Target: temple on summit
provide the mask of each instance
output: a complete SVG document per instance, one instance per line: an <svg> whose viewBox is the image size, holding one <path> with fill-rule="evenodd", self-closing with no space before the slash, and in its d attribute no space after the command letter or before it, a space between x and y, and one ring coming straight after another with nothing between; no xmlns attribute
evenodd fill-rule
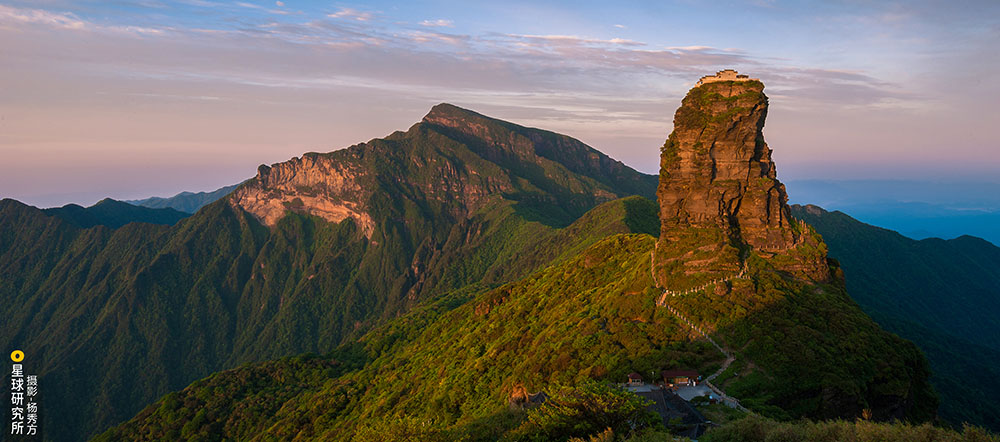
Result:
<svg viewBox="0 0 1000 442"><path fill-rule="evenodd" d="M695 87L708 83L727 81L760 81L756 78L749 78L749 76L744 74L738 74L738 72L732 69L724 69L726 70L719 71L714 75L703 76L696 84Z"/></svg>

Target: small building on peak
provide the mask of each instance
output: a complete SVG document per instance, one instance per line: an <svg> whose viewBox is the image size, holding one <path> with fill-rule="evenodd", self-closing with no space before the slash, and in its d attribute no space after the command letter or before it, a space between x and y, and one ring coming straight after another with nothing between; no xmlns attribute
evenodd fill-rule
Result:
<svg viewBox="0 0 1000 442"><path fill-rule="evenodd" d="M635 372L628 374L628 385L642 385L643 383L643 379L641 375Z"/></svg>
<svg viewBox="0 0 1000 442"><path fill-rule="evenodd" d="M709 83L725 81L759 81L759 79L753 78L749 78L749 76L744 74L740 74L736 71L732 69L724 69L726 70L719 71L714 75L705 76L700 79L695 86L696 87Z"/></svg>

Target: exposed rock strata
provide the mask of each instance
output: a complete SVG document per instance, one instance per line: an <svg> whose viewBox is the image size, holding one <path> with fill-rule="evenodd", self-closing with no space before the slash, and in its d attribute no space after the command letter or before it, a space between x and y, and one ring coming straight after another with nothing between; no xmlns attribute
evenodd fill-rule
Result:
<svg viewBox="0 0 1000 442"><path fill-rule="evenodd" d="M283 163L259 167L257 177L233 192L230 202L252 214L265 225L274 226L289 211L313 215L335 223L351 217L357 223L364 234L370 237L375 225L370 215L366 213L363 202L367 196L358 178L365 173L362 169L346 162L333 160L326 156L310 153Z"/></svg>
<svg viewBox="0 0 1000 442"><path fill-rule="evenodd" d="M807 250L783 261L782 268L815 279L827 279L829 273L825 260L825 246L809 232L808 227L791 218L784 186L776 179L776 168L762 133L767 112L768 102L760 80L706 82L691 89L674 116L674 128L662 149L658 196L661 218L661 234L657 248L658 280L665 286L669 285L668 277L701 274L721 275L738 272L751 249L766 257L791 254L803 244Z"/></svg>

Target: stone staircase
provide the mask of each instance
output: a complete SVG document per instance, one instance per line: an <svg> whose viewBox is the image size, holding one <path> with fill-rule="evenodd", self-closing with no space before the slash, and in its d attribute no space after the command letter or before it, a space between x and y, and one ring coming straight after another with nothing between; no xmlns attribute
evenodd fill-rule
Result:
<svg viewBox="0 0 1000 442"><path fill-rule="evenodd" d="M738 399L731 397L711 382L725 371L735 360L734 354L720 345L705 332L700 326L689 319L674 307L667 303L667 298L694 293L705 289L720 282L727 282L733 279L742 279L746 278L747 269L745 264L738 274L725 278L717 279L703 285L680 292L674 292L662 287L662 292L656 304L663 307L691 329L714 346L726 359L720 368L713 374L704 379L704 383L727 405L746 413L754 413L741 405Z"/></svg>

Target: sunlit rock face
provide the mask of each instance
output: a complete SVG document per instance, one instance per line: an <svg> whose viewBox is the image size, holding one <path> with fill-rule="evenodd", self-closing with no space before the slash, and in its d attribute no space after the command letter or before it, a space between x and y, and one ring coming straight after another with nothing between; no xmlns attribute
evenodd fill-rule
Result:
<svg viewBox="0 0 1000 442"><path fill-rule="evenodd" d="M331 222L339 222L351 217L356 222L366 236L370 236L374 228L374 222L364 208L365 192L360 182L365 171L349 162L317 154L307 154L302 157L269 166L261 166L255 179L237 189L231 196L232 203L253 215L265 225L274 226L289 211L313 215Z"/></svg>
<svg viewBox="0 0 1000 442"><path fill-rule="evenodd" d="M722 275L738 272L751 249L765 258L783 253L810 241L825 251L819 239L803 234L802 227L791 217L784 185L777 180L775 165L762 133L767 113L768 101L761 81L742 79L736 81L702 82L688 93L674 117L674 128L661 151L660 178L657 196L660 205L661 235L657 246L660 283L666 285L669 275L716 274ZM787 270L801 272L814 279L825 279L830 275L824 257L812 256L787 262ZM687 248L687 252L680 254L676 248Z"/></svg>

